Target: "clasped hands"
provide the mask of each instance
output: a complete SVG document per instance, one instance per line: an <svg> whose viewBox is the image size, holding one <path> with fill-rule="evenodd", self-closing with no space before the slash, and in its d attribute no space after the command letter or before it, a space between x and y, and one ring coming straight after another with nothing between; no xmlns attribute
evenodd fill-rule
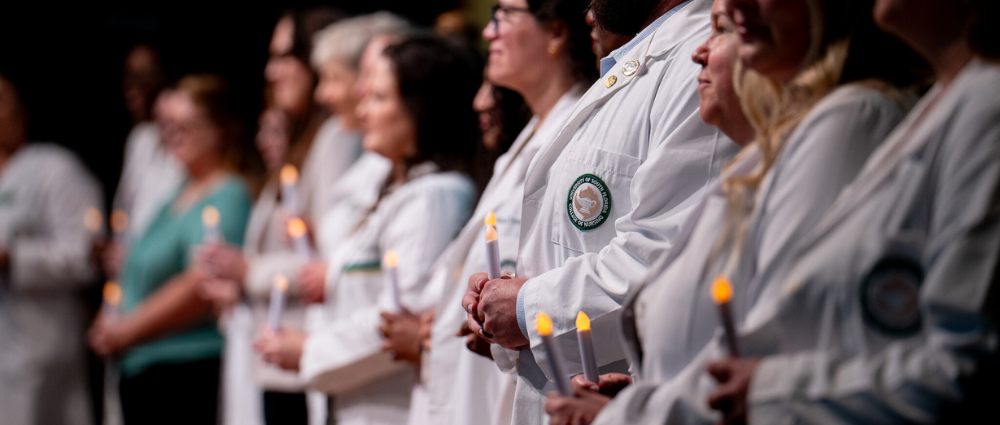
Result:
<svg viewBox="0 0 1000 425"><path fill-rule="evenodd" d="M500 279L489 280L486 273L477 273L470 276L467 291L462 300L462 304L468 315L468 326L471 331L478 334L490 342L498 344L509 349L522 349L528 345L529 341L522 333L518 323L516 309L518 294L527 279L504 276Z"/></svg>

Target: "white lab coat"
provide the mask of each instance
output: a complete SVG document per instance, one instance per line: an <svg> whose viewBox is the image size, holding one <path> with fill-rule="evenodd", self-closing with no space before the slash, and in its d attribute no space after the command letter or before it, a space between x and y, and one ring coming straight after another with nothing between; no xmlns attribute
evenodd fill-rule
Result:
<svg viewBox="0 0 1000 425"><path fill-rule="evenodd" d="M93 283L98 274L90 262L91 245L96 237L83 224L87 208L100 208L103 202L98 183L72 153L56 145L30 144L19 149L0 170L0 245L10 253L9 273L0 274L0 414L0 423L5 425L64 424L92 424L92 415L88 387L85 333L88 322L87 309L81 293L86 285Z"/></svg>
<svg viewBox="0 0 1000 425"><path fill-rule="evenodd" d="M834 423L928 423L997 422L995 395L997 343L997 270L1000 242L1000 67L974 59L946 89L934 88L868 162L856 182L847 188L820 224L800 242L797 259L780 285L770 285L746 320L744 341L750 355L765 355L752 380L749 395L750 423L769 424L813 422Z"/></svg>
<svg viewBox="0 0 1000 425"><path fill-rule="evenodd" d="M542 407L546 393L555 388L533 320L540 310L553 318L553 333L567 358L568 373L582 373L575 334L575 318L581 309L591 316L597 359L603 371L626 371L625 355L617 343L618 311L627 289L642 280L650 263L668 249L686 217L738 148L716 129L703 124L699 116L695 80L700 68L690 61L690 54L708 37L711 0L694 0L666 20L655 32L624 56L641 62L635 75L626 76L620 63L586 92L556 140L532 161L525 184L517 276L530 278L523 290L526 323L531 349L518 352L494 349L494 358L517 356L506 363L516 363L519 376L513 421L519 424L540 424L549 422ZM597 175L606 185L611 199L606 221L598 227L581 231L568 215L568 192L587 174ZM606 83L614 75L615 85Z"/></svg>
<svg viewBox="0 0 1000 425"><path fill-rule="evenodd" d="M773 276L783 272L793 252L792 247L821 220L843 188L853 180L869 156L903 118L905 111L894 99L878 90L852 83L837 89L817 103L789 136L777 160L762 182L746 222L747 233L739 257L727 248L713 258L713 251L726 225L727 199L720 186L716 186L689 221L664 266L653 270L651 281L625 305L625 341L634 369L636 384L616 397L595 422L599 424L619 423L625 418L634 423L664 423L671 414L676 414L675 401L669 397L689 397L696 405L704 394L673 388L675 377L690 365L715 335L720 326L718 308L710 298L710 288L715 275L726 274L733 283L734 295L731 307L735 317L741 317ZM726 172L730 175L743 175L759 168L761 159L755 146L750 146ZM695 368L704 369L705 363L696 363ZM628 332L633 323L637 333Z"/></svg>
<svg viewBox="0 0 1000 425"><path fill-rule="evenodd" d="M487 270L483 219L490 210L496 214L502 273L514 274L520 230L521 205L525 175L531 159L554 139L585 89L581 85L565 93L548 114L542 125L538 126L537 115L528 123L506 153L497 160L492 177L468 223L435 266L430 285L442 287L440 299L435 308L435 319L432 331L432 349L424 355L421 385L415 386L414 401L423 396L426 403L411 405L410 425L432 425L437 424L466 425L481 424L510 425L516 377L512 373L500 371L490 360L468 350L464 344L464 338L455 337L455 333L468 318L460 300L465 294L469 275Z"/></svg>
<svg viewBox="0 0 1000 425"><path fill-rule="evenodd" d="M263 423L262 391L303 392L306 384L296 372L286 371L266 363L253 351L252 342L261 326L265 323L274 279L279 275L285 275L291 283L282 317L282 327L303 330L306 308L297 297L298 291L295 283L299 270L307 260L295 252L288 237L278 198L279 183L272 180L262 190L250 215L243 250L248 266L244 288L250 305L240 303L222 320L227 342L225 352L223 404L223 424L251 425ZM302 211L318 225L318 218L335 208L335 201L347 198L330 196L338 193L337 186L364 191L364 197L377 196L375 184L342 186L341 178L349 175L360 154L361 137L359 133L345 129L338 118L332 116L320 128L304 162L297 187ZM325 423L325 396L320 400L310 397L310 423L316 425ZM371 173L377 181L379 175L369 167L363 167L364 173Z"/></svg>
<svg viewBox="0 0 1000 425"><path fill-rule="evenodd" d="M440 294L425 290L431 266L469 217L476 190L469 177L453 172L434 172L435 165L428 163L413 168L408 182L395 188L381 200L376 210L343 241L329 260L331 275L328 286L324 323L310 329L300 364L302 374L311 388L334 395L336 399L336 420L338 424L401 424L407 422L414 371L408 364L392 361L390 354L381 351L382 338L378 330L380 312L395 310L393 299L380 261L387 250L396 250L399 259L398 274L400 302L404 307L418 313L431 307Z"/></svg>
<svg viewBox="0 0 1000 425"><path fill-rule="evenodd" d="M128 235L141 236L148 225L155 217L163 205L173 194L187 174L172 153L163 145L158 126L152 122L142 122L133 128L126 139L121 177L114 199L114 207L123 209L129 216Z"/></svg>

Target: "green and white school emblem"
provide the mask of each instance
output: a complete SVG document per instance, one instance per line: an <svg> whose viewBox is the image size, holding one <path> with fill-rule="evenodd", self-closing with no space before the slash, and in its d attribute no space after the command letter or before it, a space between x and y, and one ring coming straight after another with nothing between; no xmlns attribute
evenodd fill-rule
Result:
<svg viewBox="0 0 1000 425"><path fill-rule="evenodd" d="M611 207L612 201L605 182L595 175L591 174L584 174L576 179L568 192L567 207L570 220L579 230L589 230L599 227L606 221Z"/></svg>

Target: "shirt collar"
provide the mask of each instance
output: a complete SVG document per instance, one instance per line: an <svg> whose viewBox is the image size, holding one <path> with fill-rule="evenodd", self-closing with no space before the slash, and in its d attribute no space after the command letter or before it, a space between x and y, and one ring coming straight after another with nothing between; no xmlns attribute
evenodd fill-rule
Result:
<svg viewBox="0 0 1000 425"><path fill-rule="evenodd" d="M687 0L682 3L672 8L654 21L638 33L635 37L625 44L611 52L609 55L601 59L600 64L600 71L602 77L609 71L630 51L654 32L671 16L685 6L694 0Z"/></svg>

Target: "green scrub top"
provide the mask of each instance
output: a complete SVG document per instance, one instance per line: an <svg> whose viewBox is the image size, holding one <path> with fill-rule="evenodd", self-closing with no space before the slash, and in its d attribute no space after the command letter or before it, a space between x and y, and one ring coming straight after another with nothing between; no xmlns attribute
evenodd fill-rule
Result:
<svg viewBox="0 0 1000 425"><path fill-rule="evenodd" d="M202 210L208 206L214 206L219 212L221 218L218 229L227 244L242 245L245 231L252 204L247 187L239 177L227 176L213 192L179 215L171 208L181 191L177 191L163 207L142 236L131 241L120 279L123 286L123 311L126 315L172 278L185 270L190 263L194 248L202 243L204 238L204 227L202 223ZM141 344L129 350L119 364L124 376L134 376L154 364L185 362L220 357L223 340L211 318L206 317L204 321L155 340Z"/></svg>

